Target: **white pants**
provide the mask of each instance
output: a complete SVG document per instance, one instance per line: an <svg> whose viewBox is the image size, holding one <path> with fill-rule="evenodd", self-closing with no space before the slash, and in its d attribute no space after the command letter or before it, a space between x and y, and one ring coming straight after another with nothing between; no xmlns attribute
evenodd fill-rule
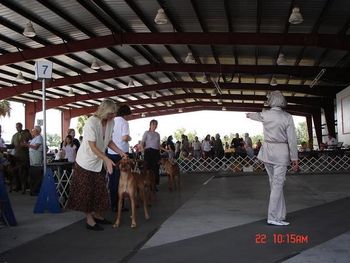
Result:
<svg viewBox="0 0 350 263"><path fill-rule="evenodd" d="M283 191L284 183L286 178L287 166L265 163L265 167L269 177L270 187L270 194L268 212L268 220L278 221L285 220L286 216L286 208L284 196Z"/></svg>

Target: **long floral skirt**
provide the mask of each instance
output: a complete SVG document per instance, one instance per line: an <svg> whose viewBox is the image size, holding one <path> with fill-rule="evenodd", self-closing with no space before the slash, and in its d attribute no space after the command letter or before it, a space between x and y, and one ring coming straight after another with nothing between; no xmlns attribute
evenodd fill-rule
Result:
<svg viewBox="0 0 350 263"><path fill-rule="evenodd" d="M86 170L75 163L73 176L70 188L70 194L68 200L68 208L73 210L82 211L86 213L94 212L98 213L102 213L108 210L110 206L110 202L107 188L106 173L103 169L101 172L95 172Z"/></svg>

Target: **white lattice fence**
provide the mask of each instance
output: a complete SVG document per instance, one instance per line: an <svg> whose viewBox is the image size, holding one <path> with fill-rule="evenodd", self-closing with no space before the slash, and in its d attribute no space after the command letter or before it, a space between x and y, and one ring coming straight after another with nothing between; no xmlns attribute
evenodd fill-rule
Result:
<svg viewBox="0 0 350 263"><path fill-rule="evenodd" d="M70 184L73 172L73 169L64 170L62 169L55 169L54 171L53 169L56 186L56 189L58 197L59 202L64 209L66 206L69 194Z"/></svg>
<svg viewBox="0 0 350 263"><path fill-rule="evenodd" d="M220 172L260 172L265 170L263 163L255 157L252 159L248 157L229 157L231 158L213 159L205 159L177 160L180 166L181 172ZM300 158L300 173L320 173L331 172L350 171L350 155L348 154L331 156L326 154L321 154L320 156L312 157L306 157ZM289 169L291 172L291 167Z"/></svg>

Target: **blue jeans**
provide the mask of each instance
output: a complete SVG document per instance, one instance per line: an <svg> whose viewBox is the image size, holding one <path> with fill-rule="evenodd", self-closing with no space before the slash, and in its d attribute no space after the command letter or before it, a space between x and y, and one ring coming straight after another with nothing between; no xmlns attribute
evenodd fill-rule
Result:
<svg viewBox="0 0 350 263"><path fill-rule="evenodd" d="M113 171L112 174L108 174L109 178L109 182L108 186L110 195L111 207L112 210L116 210L117 208L118 200L117 202L118 196L118 190L119 184L120 172L119 168L118 163L121 159L121 156L118 154L107 154L107 156L117 165L113 167Z"/></svg>

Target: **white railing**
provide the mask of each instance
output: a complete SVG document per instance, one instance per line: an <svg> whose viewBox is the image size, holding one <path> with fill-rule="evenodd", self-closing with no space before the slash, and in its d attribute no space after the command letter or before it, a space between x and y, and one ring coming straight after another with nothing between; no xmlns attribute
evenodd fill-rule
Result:
<svg viewBox="0 0 350 263"><path fill-rule="evenodd" d="M192 159L182 160L178 159L177 161L180 167L181 172L185 173L188 172L229 172L236 173L249 172L258 173L265 170L263 163L255 157L254 158L237 156L239 157L222 158L222 159L217 158L211 159ZM300 173L315 173L338 172L345 172L350 171L350 154L347 153L342 155L338 155L320 154L316 156L302 157L299 159L300 165ZM289 171L291 171L291 167L289 167Z"/></svg>

